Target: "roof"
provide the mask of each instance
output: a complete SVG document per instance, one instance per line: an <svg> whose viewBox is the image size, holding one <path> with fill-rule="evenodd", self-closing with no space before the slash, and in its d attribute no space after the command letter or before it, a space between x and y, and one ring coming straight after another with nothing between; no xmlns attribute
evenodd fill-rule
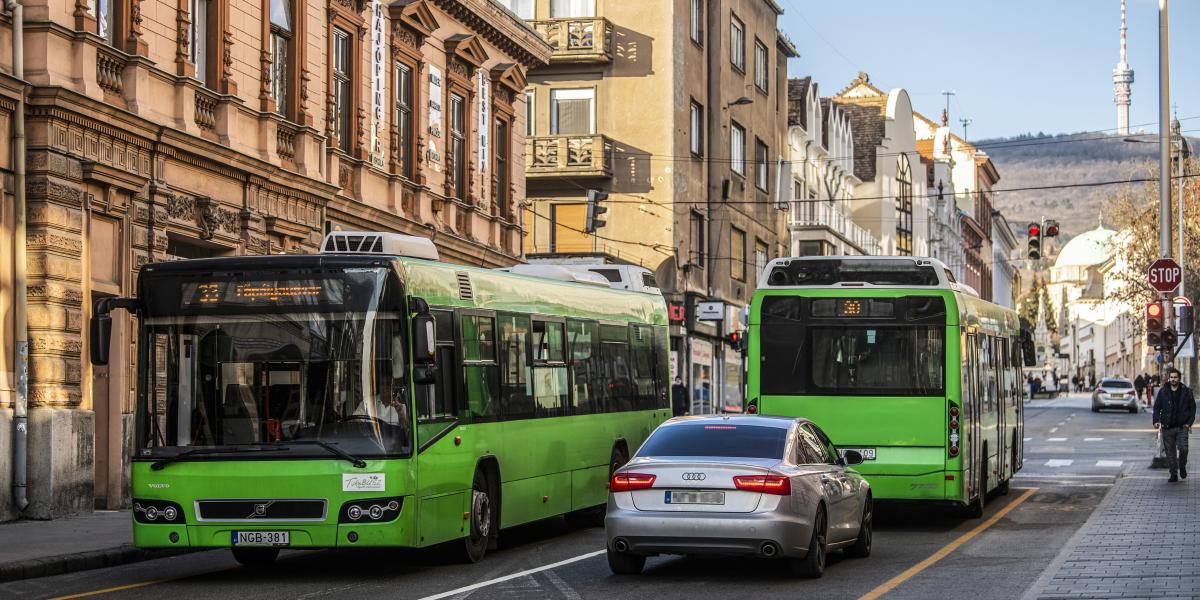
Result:
<svg viewBox="0 0 1200 600"><path fill-rule="evenodd" d="M1117 232L1099 225L1096 229L1085 232L1077 236L1064 246L1059 253L1054 265L1055 268L1066 267L1085 267L1102 264L1114 253Z"/></svg>
<svg viewBox="0 0 1200 600"><path fill-rule="evenodd" d="M787 91L788 109L788 126L798 125L804 129L808 129L806 104L807 96L811 83L812 78L808 77L788 79Z"/></svg>
<svg viewBox="0 0 1200 600"><path fill-rule="evenodd" d="M867 104L856 102L845 102L839 97L833 98L833 102L850 119L854 148L854 174L862 181L874 180L876 175L876 152L885 135L885 117L883 112L886 106L886 95L881 104Z"/></svg>

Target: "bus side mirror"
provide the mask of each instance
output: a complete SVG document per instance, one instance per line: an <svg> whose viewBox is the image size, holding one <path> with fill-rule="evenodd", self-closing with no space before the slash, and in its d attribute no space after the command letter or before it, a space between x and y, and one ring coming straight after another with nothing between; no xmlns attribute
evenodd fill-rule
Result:
<svg viewBox="0 0 1200 600"><path fill-rule="evenodd" d="M89 350L90 362L96 366L108 365L109 357L112 323L111 317L107 314L94 314L90 320L89 343Z"/></svg>
<svg viewBox="0 0 1200 600"><path fill-rule="evenodd" d="M430 364L435 361L436 341L434 319L429 313L415 315L412 320L413 338L413 352L414 362L418 364Z"/></svg>

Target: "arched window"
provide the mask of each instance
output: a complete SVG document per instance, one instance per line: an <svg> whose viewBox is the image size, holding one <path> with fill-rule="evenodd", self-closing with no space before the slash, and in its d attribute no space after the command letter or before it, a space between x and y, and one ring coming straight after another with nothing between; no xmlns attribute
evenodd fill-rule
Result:
<svg viewBox="0 0 1200 600"><path fill-rule="evenodd" d="M912 255L913 241L912 230L913 209L912 204L912 180L910 164L906 154L901 154L898 160L896 181L897 187L895 199L896 221L896 248L897 254L907 256Z"/></svg>

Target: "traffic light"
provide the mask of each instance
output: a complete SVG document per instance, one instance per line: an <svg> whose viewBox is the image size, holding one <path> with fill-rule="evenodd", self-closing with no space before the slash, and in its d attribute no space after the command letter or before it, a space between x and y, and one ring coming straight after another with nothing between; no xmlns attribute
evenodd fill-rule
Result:
<svg viewBox="0 0 1200 600"><path fill-rule="evenodd" d="M593 189L587 190L587 207L586 220L584 233L594 233L600 228L605 226L606 222L600 217L608 211L607 207L601 205L600 203L607 200L609 195L607 192Z"/></svg>
<svg viewBox="0 0 1200 600"><path fill-rule="evenodd" d="M1028 238L1029 236L1027 254L1028 258L1035 260L1039 260L1042 256L1041 242L1043 235L1042 229L1039 223L1030 223L1027 228Z"/></svg>
<svg viewBox="0 0 1200 600"><path fill-rule="evenodd" d="M1176 322L1178 334L1182 336L1193 333L1194 325L1193 306L1189 304L1176 305Z"/></svg>
<svg viewBox="0 0 1200 600"><path fill-rule="evenodd" d="M733 331L726 335L727 340L737 351L745 351L746 347L746 331Z"/></svg>
<svg viewBox="0 0 1200 600"><path fill-rule="evenodd" d="M1163 345L1164 326L1162 305L1156 302L1147 304L1145 309L1146 319L1147 345L1152 348L1156 348Z"/></svg>
<svg viewBox="0 0 1200 600"><path fill-rule="evenodd" d="M1043 237L1057 237L1059 234L1059 224L1057 220L1045 220L1045 225L1043 233Z"/></svg>
<svg viewBox="0 0 1200 600"><path fill-rule="evenodd" d="M1163 331L1162 336L1162 343L1164 351L1173 353L1178 344L1178 336L1174 330L1169 328Z"/></svg>

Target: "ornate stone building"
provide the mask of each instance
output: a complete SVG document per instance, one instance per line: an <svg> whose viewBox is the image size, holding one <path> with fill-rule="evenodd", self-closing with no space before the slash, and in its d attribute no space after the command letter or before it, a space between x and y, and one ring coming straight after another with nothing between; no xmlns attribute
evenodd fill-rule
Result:
<svg viewBox="0 0 1200 600"><path fill-rule="evenodd" d="M446 260L497 267L521 261L524 227L518 206L524 195L525 73L548 62L552 48L530 27L490 0L330 0L326 3L288 0L25 0L24 5L24 83L12 78L13 14L0 16L0 127L11 142L0 146L4 193L0 227L0 448L0 521L19 516L11 500L11 416L15 396L12 271L14 180L12 113L25 90L27 143L29 394L29 505L23 516L45 518L124 504L133 394L133 322L116 313L112 366L93 370L82 342L91 304L102 296L132 294L138 271L146 262L223 255L313 251L326 230L344 228L399 231L432 237Z"/></svg>

